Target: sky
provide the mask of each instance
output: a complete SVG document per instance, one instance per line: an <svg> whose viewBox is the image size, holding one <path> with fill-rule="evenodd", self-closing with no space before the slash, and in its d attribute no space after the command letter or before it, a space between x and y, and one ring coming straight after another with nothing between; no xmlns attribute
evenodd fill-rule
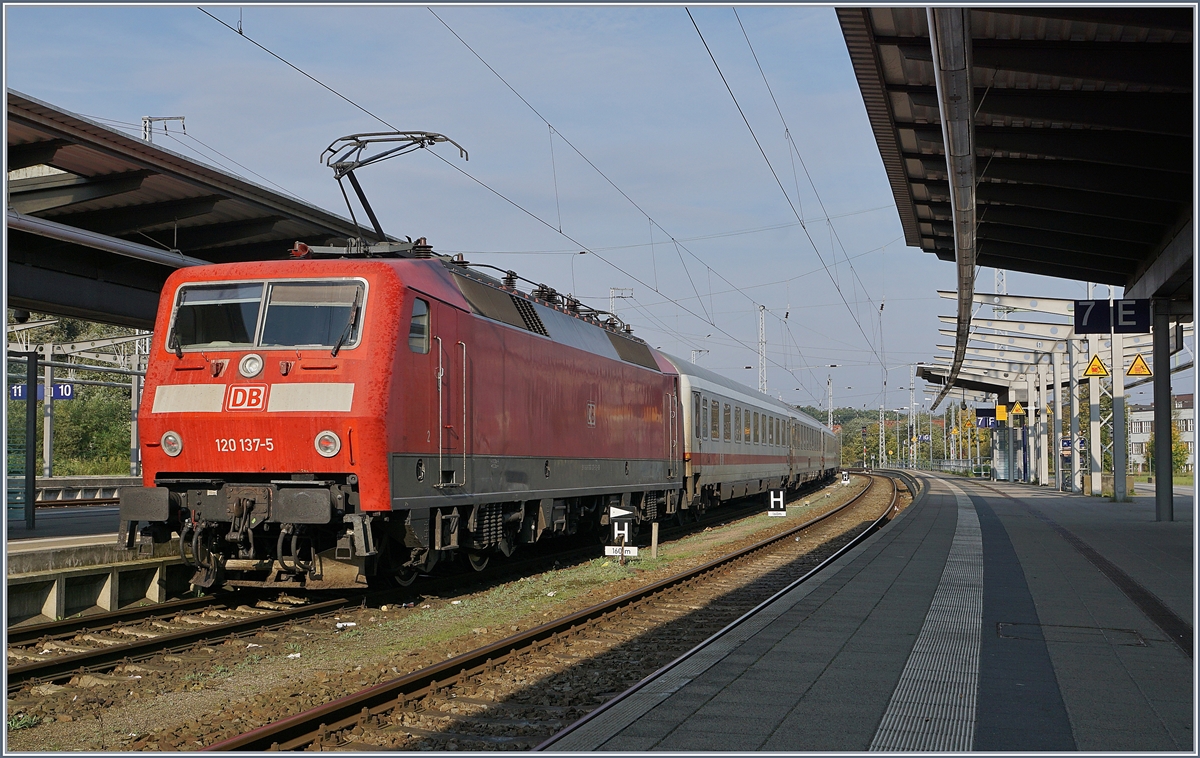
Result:
<svg viewBox="0 0 1200 758"><path fill-rule="evenodd" d="M909 364L933 359L939 316L955 309L935 291L955 289L955 265L905 245L895 204L832 6L708 7L674 7L436 6L7 6L4 13L6 87L137 135L144 116L185 116L186 136L171 121L155 143L345 216L346 206L320 151L342 135L395 129L440 132L465 147L469 161L448 143L361 169L358 174L387 234L427 238L437 251L508 269L607 311L613 287L633 292L615 301L617 314L650 344L754 387L758 379L758 313L761 305L767 344L769 393L796 404L824 406L827 377L832 377L835 407L906 406ZM1085 284L1010 272L1007 291L1024 296L1084 298ZM976 291L992 292L993 271L982 268ZM888 396L883 398L881 364L888 368Z"/></svg>

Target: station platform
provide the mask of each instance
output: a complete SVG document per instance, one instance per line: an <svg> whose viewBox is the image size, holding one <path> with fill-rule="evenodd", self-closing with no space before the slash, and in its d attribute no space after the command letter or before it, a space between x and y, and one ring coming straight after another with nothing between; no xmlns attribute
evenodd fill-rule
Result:
<svg viewBox="0 0 1200 758"><path fill-rule="evenodd" d="M1022 486L917 472L923 486L918 499L888 525L816 577L781 595L540 748L547 751L1092 751L1194 751L1194 511L1177 498L1174 522L1155 522L1152 498L1119 503Z"/></svg>
<svg viewBox="0 0 1200 758"><path fill-rule="evenodd" d="M34 530L27 530L22 513L15 517L10 509L7 526L4 559L7 586L6 625L45 622L77 614L109 611L144 602L160 602L186 589L191 572L179 557L177 543L169 542L155 545L150 553L125 549L117 544L119 506L38 505Z"/></svg>
<svg viewBox="0 0 1200 758"><path fill-rule="evenodd" d="M38 504L35 514L35 527L31 530L26 527L23 511L17 512L10 509L7 526L8 549L10 553L24 542L43 540L63 539L78 544L78 538L89 538L96 542L115 542L119 526L119 507L115 505L93 506L57 506L49 507Z"/></svg>

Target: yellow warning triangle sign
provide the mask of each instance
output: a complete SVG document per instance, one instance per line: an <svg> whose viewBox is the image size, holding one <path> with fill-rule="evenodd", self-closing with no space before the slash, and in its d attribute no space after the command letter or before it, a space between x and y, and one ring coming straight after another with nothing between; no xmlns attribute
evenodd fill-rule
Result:
<svg viewBox="0 0 1200 758"><path fill-rule="evenodd" d="M1132 364L1127 373L1127 376L1153 376L1152 372L1145 361L1141 354L1137 354Z"/></svg>
<svg viewBox="0 0 1200 758"><path fill-rule="evenodd" d="M1019 402L1014 402L1013 409L1009 412L1013 415L1025 415L1026 412Z"/></svg>
<svg viewBox="0 0 1200 758"><path fill-rule="evenodd" d="M1084 377L1106 377L1110 374L1098 355L1092 357L1091 361L1083 374Z"/></svg>

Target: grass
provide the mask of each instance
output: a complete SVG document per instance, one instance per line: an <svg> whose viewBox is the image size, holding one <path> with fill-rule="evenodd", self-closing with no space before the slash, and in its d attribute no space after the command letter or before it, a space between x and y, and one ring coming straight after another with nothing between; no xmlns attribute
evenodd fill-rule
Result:
<svg viewBox="0 0 1200 758"><path fill-rule="evenodd" d="M34 727L43 720L40 716L25 714L9 716L7 723L7 728L10 732Z"/></svg>
<svg viewBox="0 0 1200 758"><path fill-rule="evenodd" d="M1185 486L1194 486L1194 474L1189 474L1175 473L1172 478L1174 485ZM1145 474L1135 474L1131 475L1136 482L1145 483L1149 483L1152 477L1147 473Z"/></svg>
<svg viewBox="0 0 1200 758"><path fill-rule="evenodd" d="M58 476L129 476L129 460L127 456L123 458L74 459L55 459L54 464L54 473Z"/></svg>

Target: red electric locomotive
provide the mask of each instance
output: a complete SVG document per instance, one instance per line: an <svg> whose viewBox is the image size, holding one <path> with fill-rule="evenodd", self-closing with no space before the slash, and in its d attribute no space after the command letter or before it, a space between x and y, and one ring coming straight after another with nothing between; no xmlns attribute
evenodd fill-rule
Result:
<svg viewBox="0 0 1200 758"><path fill-rule="evenodd" d="M121 490L121 542L129 548L177 539L181 555L195 566L194 585L298 582L339 586L376 580L406 584L447 557L463 553L480 570L490 557L545 538L604 529L609 506L623 506L640 522L834 474L837 467L836 441L825 427L781 402L652 350L610 314L594 311L542 284L522 293L512 271L497 280L433 251L424 243L356 240L339 249L311 249L298 242L290 260L204 266L177 270L163 288L139 415L144 487ZM337 141L325 152L338 180L348 176L380 239L387 240L352 171L382 158L450 140L430 132L354 135ZM401 144L364 159L363 149L380 142Z"/></svg>
<svg viewBox="0 0 1200 758"><path fill-rule="evenodd" d="M543 287L530 295L417 247L416 258L258 262L180 269L164 287L139 418L145 487L123 491L120 512L127 546L140 522L144 540L179 539L182 553L198 567L193 583L208 587L222 578L256 582L289 579L342 582L387 575L405 583L453 551L465 552L479 569L494 550L508 555L518 544L599 527L606 504L624 503L649 520L678 507L680 416L674 368L640 341Z"/></svg>

